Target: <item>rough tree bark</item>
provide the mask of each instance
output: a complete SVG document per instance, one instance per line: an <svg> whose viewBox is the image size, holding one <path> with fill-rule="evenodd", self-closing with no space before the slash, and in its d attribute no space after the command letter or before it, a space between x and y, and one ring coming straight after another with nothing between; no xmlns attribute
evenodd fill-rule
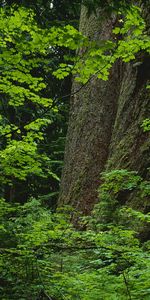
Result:
<svg viewBox="0 0 150 300"><path fill-rule="evenodd" d="M133 63L125 64L118 62L114 65L109 76L109 80L105 82L99 79L93 78L92 81L82 88L78 94L71 98L70 113L66 143L64 166L61 183L60 196L59 203L72 204L76 209L88 214L97 200L97 190L100 183L100 173L106 169L126 168L139 171L142 175L147 176L147 168L150 162L149 155L150 136L142 131L140 124L144 118L149 117L150 101L148 91L145 87L149 74L150 60L146 57L141 60L141 65L137 67ZM112 38L112 28L115 21L115 17L106 16L102 18L103 10L97 11L97 16L93 15L88 18L85 7L82 7L81 13L80 30L92 39L96 39L103 40ZM76 82L73 85L73 91L79 88Z"/></svg>

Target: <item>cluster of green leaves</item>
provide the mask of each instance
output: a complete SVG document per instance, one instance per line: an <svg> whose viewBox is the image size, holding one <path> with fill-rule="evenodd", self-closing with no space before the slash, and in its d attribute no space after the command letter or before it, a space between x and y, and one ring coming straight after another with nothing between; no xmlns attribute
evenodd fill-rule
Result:
<svg viewBox="0 0 150 300"><path fill-rule="evenodd" d="M141 14L141 9L137 6L132 5L124 10L120 8L118 12L118 25L120 22L120 26L115 27L113 31L114 35L114 40L100 41L89 41L87 37L83 41L83 54L80 59L77 59L73 68L70 67L70 65L60 65L60 68L54 73L57 77L61 79L68 75L69 69L76 76L76 80L84 84L94 75L104 80L108 80L109 72L114 63L120 58L123 62L130 62L128 61L136 62L136 58L137 54L142 51L150 53L150 39L148 33L147 35L146 23Z"/></svg>
<svg viewBox="0 0 150 300"><path fill-rule="evenodd" d="M144 120L141 126L142 127L144 132L150 131L150 119L148 118Z"/></svg>
<svg viewBox="0 0 150 300"><path fill-rule="evenodd" d="M99 215L100 216L100 220L99 225L105 224L104 225L115 222L116 224L117 219L119 219L118 211L120 211L120 207L126 202L126 197L125 199L126 194L126 192L128 196L128 192L131 191L136 188L140 188L141 177L135 172L129 172L126 170L114 170L107 174L107 172L102 174L102 180L104 180L104 182L100 188L99 194L101 201L100 206L99 204L95 206L95 208L94 212L97 216L97 219ZM121 198L119 202L118 195L121 191L125 193L121 196Z"/></svg>
<svg viewBox="0 0 150 300"><path fill-rule="evenodd" d="M119 204L121 193L125 190L131 193L135 190L142 190L146 195L150 195L149 182L144 182L140 176L134 172L130 172L126 170L116 170L102 175L104 182L100 189L100 197L101 201L95 207L90 217L84 217L78 216L79 221L78 228L73 226L71 221L74 211L70 207L65 207L53 213L48 209L43 207L39 200L32 199L27 203L23 205L17 204L8 204L2 198L0 204L1 219L2 221L1 230L2 242L1 246L2 284L1 294L3 300L12 299L72 299L95 300L120 299L124 300L129 299L143 299L148 300L150 296L149 275L150 277L150 261L149 257L150 245L147 239L142 244L138 229L150 223L150 214L145 214L127 207L123 207ZM114 209L114 202L118 203ZM137 224L133 230L133 223ZM109 218L105 216L109 212ZM82 228L86 226L86 231Z"/></svg>

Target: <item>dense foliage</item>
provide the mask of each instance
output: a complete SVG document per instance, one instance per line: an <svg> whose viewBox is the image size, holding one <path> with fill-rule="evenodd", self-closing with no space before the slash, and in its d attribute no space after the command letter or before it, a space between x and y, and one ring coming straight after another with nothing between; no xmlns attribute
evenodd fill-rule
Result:
<svg viewBox="0 0 150 300"><path fill-rule="evenodd" d="M39 181L41 186L41 190L40 194L44 195L42 190L46 187L45 191L49 195L57 191L58 187L55 182L59 180L66 125L66 107L60 97L64 90L63 83L59 83L52 74L53 69L55 68L65 51L60 50L65 45L73 50L77 39L80 44L80 35L77 30L73 30L69 25L63 28L41 29L35 21L33 11L22 8L15 9L11 8L1 9L0 24L1 54L1 76L0 83L1 103L0 110L1 114L0 119L0 127L2 144L0 153L1 157L2 170L1 177L1 193L9 200L15 199L17 190L17 200L18 198L24 203L29 195L39 195ZM42 183L39 177L46 181ZM51 182L52 190L50 187L48 181ZM66 94L69 89L65 89ZM18 189L21 194L19 197ZM55 167L55 172L52 171ZM60 54L60 57L56 56Z"/></svg>
<svg viewBox="0 0 150 300"><path fill-rule="evenodd" d="M82 217L78 214L78 229L73 227L71 221L71 217L73 212L70 207L65 207L55 213L45 208L38 200L32 199L27 203L22 206L15 204L9 204L1 199L1 212L2 224L1 229L3 241L1 248L1 263L3 268L2 275L2 299L93 299L97 300L114 299L149 299L150 295L149 277L150 275L150 265L149 254L150 246L145 234L149 234L149 230L148 225L150 221L150 214L145 214L122 205L124 191L131 193L136 192L138 199L148 199L150 192L150 186L149 182L144 182L141 177L134 172L129 172L125 170L116 170L102 175L103 183L99 191L101 200L95 207L91 217Z"/></svg>
<svg viewBox="0 0 150 300"><path fill-rule="evenodd" d="M70 19L75 17L70 23L76 25L76 18L79 12L80 1L73 1L72 11L67 8L63 1L53 1L51 8L47 0L45 5L41 1L3 1L0 17L0 94L1 98L0 111L0 129L1 139L0 154L1 164L0 177L1 183L0 187L1 197L0 206L1 228L1 294L3 300L18 299L49 299L53 300L62 299L104 300L149 299L150 295L149 279L150 275L149 245L149 230L148 225L150 221L149 208L150 185L148 181L143 180L136 172L130 172L126 170L116 170L100 175L103 182L99 191L101 201L95 207L90 217L84 217L75 213L71 207L64 207L54 211L55 201L50 200L58 193L58 185L62 161L68 106L65 101L69 98L70 90L70 75L74 75L81 85L80 89L94 76L107 80L111 66L119 59L135 64L142 60L142 52L150 53L150 42L147 32L147 25L141 15L141 11L138 7L126 5L123 0L119 6L115 0L110 7L106 1L101 1L101 5L107 4L108 12L113 10L117 11L120 26L114 28L114 41L96 42L91 42L76 29L70 25L66 25L66 15ZM133 195L137 202L134 209L125 206L126 195ZM88 13L95 12L98 1L84 1L88 8ZM150 128L150 120L146 118L141 125L146 133ZM87 50L78 56L73 54L82 47ZM5 5L19 2L20 7ZM47 16L48 10L52 12L50 21ZM56 12L58 8L59 14L58 22L56 22ZM75 219L76 227L72 224Z"/></svg>

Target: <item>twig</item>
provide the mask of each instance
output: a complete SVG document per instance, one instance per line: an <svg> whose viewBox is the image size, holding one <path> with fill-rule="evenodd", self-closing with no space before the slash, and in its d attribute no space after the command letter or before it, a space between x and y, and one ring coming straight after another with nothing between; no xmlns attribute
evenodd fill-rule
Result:
<svg viewBox="0 0 150 300"><path fill-rule="evenodd" d="M49 300L53 300L47 293L45 287L45 286L41 277L39 270L37 258L36 261L36 267L39 279L43 287L43 291L45 295Z"/></svg>
<svg viewBox="0 0 150 300"><path fill-rule="evenodd" d="M127 278L126 280L125 274L123 271L122 275L123 273L123 277L126 288L127 292L128 297L129 295L129 300L132 300L129 288Z"/></svg>

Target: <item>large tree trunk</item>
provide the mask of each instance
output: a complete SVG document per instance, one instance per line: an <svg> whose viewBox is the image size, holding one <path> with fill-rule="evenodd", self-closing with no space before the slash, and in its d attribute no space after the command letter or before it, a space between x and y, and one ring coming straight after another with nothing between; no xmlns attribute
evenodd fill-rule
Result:
<svg viewBox="0 0 150 300"><path fill-rule="evenodd" d="M117 112L113 129L112 137L110 143L109 160L108 158L107 169L120 168L128 168L139 171L140 174L145 177L148 177L148 167L150 167L150 133L144 133L141 127L142 121L150 116L150 95L149 91L146 87L150 73L149 74L150 66L150 58L145 57L141 65L137 66L132 63L124 65L123 77L118 100L118 105Z"/></svg>
<svg viewBox="0 0 150 300"><path fill-rule="evenodd" d="M71 204L78 210L89 213L97 199L97 189L100 183L100 173L106 169L119 168L128 168L138 170L145 175L149 163L148 152L147 134L143 133L140 125L143 119L147 116L149 102L148 92L145 88L148 75L148 59L145 58L142 64L138 68L131 63L125 64L118 62L112 68L108 81L104 81L94 78L71 99L70 116L66 144L64 166L62 177L60 195L60 203ZM80 30L92 39L106 40L112 38L112 29L114 21L114 17L106 16L102 18L102 11L97 12L97 16L93 15L88 19L85 7L82 7L81 16ZM73 83L73 90L79 89L78 83Z"/></svg>
<svg viewBox="0 0 150 300"><path fill-rule="evenodd" d="M106 167L106 170L119 169L125 169L138 171L139 174L145 179L149 179L150 171L149 169L150 165L150 132L145 133L141 127L141 125L144 119L149 118L150 114L150 95L149 91L146 87L149 76L150 64L150 60L147 56L143 60L142 64L136 67L133 63L128 64L124 65L122 81L120 92L118 100L118 104L116 116L111 139L108 159ZM136 209L144 209L146 203L141 203L139 198L137 202L137 197L134 197L134 194L130 195L128 193L128 197L125 199L128 204Z"/></svg>

